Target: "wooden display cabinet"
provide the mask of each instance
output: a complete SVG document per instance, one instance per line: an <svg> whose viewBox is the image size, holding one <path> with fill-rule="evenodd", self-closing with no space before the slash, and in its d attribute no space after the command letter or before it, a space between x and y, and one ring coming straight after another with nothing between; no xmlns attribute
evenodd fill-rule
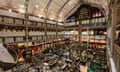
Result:
<svg viewBox="0 0 120 72"><path fill-rule="evenodd" d="M12 37L5 37L5 39L4 43L14 43L14 38Z"/></svg>

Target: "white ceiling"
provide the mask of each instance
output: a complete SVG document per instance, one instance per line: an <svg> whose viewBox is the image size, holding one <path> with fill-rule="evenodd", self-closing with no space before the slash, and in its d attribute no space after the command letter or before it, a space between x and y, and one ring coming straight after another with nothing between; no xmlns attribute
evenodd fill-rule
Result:
<svg viewBox="0 0 120 72"><path fill-rule="evenodd" d="M105 8L103 9L107 9L107 4L108 0L51 0L51 2L48 9L48 16L46 17L51 18L57 19L56 18L57 13L59 13L59 15L58 20L63 20L67 17L72 13L75 12L75 11L78 6L79 5L83 2L85 3L89 3L94 5L94 4L99 6L100 7ZM39 17L43 16L44 18L45 14L44 11L46 7L50 0L29 0L29 14L32 14L36 16L41 16ZM2 8L9 11L11 9L15 11L18 11L20 13L24 13L25 11L25 5L24 7L25 0L0 0L0 9L2 9ZM62 9L60 8L64 5L64 7ZM59 12L58 12L60 9L62 10Z"/></svg>

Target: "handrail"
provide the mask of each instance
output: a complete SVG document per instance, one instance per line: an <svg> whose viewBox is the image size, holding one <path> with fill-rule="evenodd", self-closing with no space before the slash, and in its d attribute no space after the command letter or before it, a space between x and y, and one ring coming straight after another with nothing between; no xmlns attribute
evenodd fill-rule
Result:
<svg viewBox="0 0 120 72"><path fill-rule="evenodd" d="M3 20L2 23L0 19L0 24L7 24L10 25L10 24L17 25L19 26L20 25L20 26L24 26L24 21L25 21L25 19L14 18L16 17L2 16L0 15L0 18L2 18L2 20ZM43 27L42 23L43 24L43 22L40 22L40 21L38 22L38 21L28 20L28 22L32 23L32 22L35 22L36 24L35 26L42 26ZM4 21L4 18L8 18L8 20L10 19L13 19L13 20L11 20L11 22L9 23L9 21L5 21L5 22L3 22ZM54 27L57 25L49 23L49 21L47 21L47 24L51 25L52 28L52 25L54 25ZM18 20L23 23L21 24L16 23L16 20ZM58 27L60 26L61 27L63 28L63 26L60 25L58 25ZM8 23L5 23L8 22ZM11 22L12 22L12 23ZM14 23L15 22L15 23ZM33 25L34 25L34 24Z"/></svg>

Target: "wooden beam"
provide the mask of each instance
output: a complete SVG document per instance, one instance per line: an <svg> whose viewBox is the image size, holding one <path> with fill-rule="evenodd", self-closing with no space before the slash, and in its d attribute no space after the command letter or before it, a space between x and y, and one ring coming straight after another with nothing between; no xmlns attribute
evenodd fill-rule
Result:
<svg viewBox="0 0 120 72"><path fill-rule="evenodd" d="M65 6L70 0L67 0L64 4L58 11L57 13L59 14L63 9Z"/></svg>
<svg viewBox="0 0 120 72"><path fill-rule="evenodd" d="M48 38L47 35L47 24L46 24L48 16L48 9L52 1L53 0L50 0L44 9L45 15L44 22L45 26L44 29L45 37L44 41L46 42Z"/></svg>
<svg viewBox="0 0 120 72"><path fill-rule="evenodd" d="M29 17L28 12L29 0L26 0L25 3L25 39L27 44L26 48L28 46L29 34L28 27L27 23L29 22L27 22Z"/></svg>
<svg viewBox="0 0 120 72"><path fill-rule="evenodd" d="M44 11L45 13L47 9L48 10L49 7L52 1L53 0L50 0L44 9Z"/></svg>
<svg viewBox="0 0 120 72"><path fill-rule="evenodd" d="M72 11L72 10L76 8L78 4L79 5L81 1L82 0L79 0L79 2L67 13L68 14L64 16L64 18L68 16Z"/></svg>

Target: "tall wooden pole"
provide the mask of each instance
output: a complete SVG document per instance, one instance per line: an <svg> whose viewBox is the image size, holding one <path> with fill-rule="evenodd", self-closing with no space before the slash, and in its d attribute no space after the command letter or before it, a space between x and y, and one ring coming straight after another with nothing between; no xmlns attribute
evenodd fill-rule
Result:
<svg viewBox="0 0 120 72"><path fill-rule="evenodd" d="M82 30L82 26L81 22L82 20L79 21L78 30L78 36L80 44L82 44L82 35L81 34Z"/></svg>
<svg viewBox="0 0 120 72"><path fill-rule="evenodd" d="M45 36L44 41L45 42L46 42L48 38L47 33L47 23L46 25L48 16L48 11L50 4L52 1L53 0L50 0L46 6L44 10L45 15L44 22L44 26L45 24L44 29ZM44 47L45 49L45 44Z"/></svg>
<svg viewBox="0 0 120 72"><path fill-rule="evenodd" d="M47 39L47 26L46 21L47 23L47 13L48 9L46 9L45 12L44 25L44 30L45 36L44 40L46 43Z"/></svg>
<svg viewBox="0 0 120 72"><path fill-rule="evenodd" d="M26 0L25 3L25 29L26 27L25 32L25 40L27 45L25 46L28 47L29 36L28 25L28 21L29 17L28 12L29 0Z"/></svg>
<svg viewBox="0 0 120 72"><path fill-rule="evenodd" d="M56 17L56 40L58 37L58 14Z"/></svg>

